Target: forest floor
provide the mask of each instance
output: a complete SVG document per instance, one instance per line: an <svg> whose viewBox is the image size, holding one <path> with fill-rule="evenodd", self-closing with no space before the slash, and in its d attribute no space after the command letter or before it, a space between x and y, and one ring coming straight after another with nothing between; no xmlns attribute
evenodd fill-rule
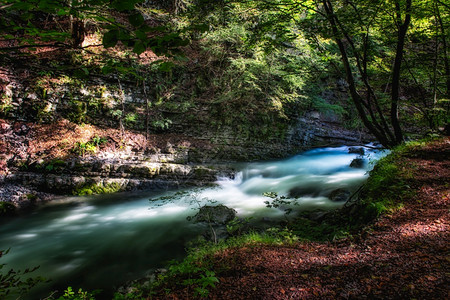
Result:
<svg viewBox="0 0 450 300"><path fill-rule="evenodd" d="M405 299L450 299L449 279L450 271L450 217L449 212L450 184L450 140L448 138L401 157L399 163L408 174L408 185L412 191L403 200L403 206L394 212L381 216L357 235L333 242L302 242L287 246L252 245L247 247L224 250L216 254L213 260L215 275L219 281L215 289L210 290L208 299ZM185 299L189 292L189 286L165 296L165 299Z"/></svg>

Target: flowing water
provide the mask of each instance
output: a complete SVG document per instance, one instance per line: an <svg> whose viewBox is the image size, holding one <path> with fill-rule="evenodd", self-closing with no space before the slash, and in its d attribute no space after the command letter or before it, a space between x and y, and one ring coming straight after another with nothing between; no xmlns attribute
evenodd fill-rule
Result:
<svg viewBox="0 0 450 300"><path fill-rule="evenodd" d="M342 206L344 202L334 202L327 198L331 192L339 188L354 192L367 179L367 172L384 152L365 147L364 168L351 168L350 163L360 155L348 153L348 147L324 148L312 150L284 160L243 164L237 167L241 170L234 179L220 179L216 187L189 189L174 191L145 192L83 197L69 197L55 201L30 214L0 224L0 249L10 248L10 252L1 258L0 263L7 264L3 269L23 269L40 266L33 276L40 275L52 280L34 291L30 299L47 295L54 290L62 290L70 285L76 289L82 286L84 290L102 289L107 292L102 297L109 298L114 288L129 280L142 277L154 269L162 266L170 260L183 257L186 243L204 232L205 225L187 221L187 216L193 216L202 205L223 204L236 210L239 217L251 217L264 223L284 216L285 208L268 208L265 202L271 199L262 195L266 192L273 192L279 195L296 197L294 208L298 210L330 210Z"/></svg>

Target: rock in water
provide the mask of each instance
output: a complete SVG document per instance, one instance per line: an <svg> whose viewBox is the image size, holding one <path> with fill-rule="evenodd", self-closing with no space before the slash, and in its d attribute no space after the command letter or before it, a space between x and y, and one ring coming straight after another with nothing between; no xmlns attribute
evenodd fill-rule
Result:
<svg viewBox="0 0 450 300"><path fill-rule="evenodd" d="M235 218L237 212L235 210L224 205L210 206L207 205L200 208L199 212L192 218L196 222L203 222L217 224L225 224Z"/></svg>
<svg viewBox="0 0 450 300"><path fill-rule="evenodd" d="M355 168L363 168L365 163L364 159L362 158L355 158L355 160L354 158L350 164L350 167Z"/></svg>
<svg viewBox="0 0 450 300"><path fill-rule="evenodd" d="M365 153L365 151L363 147L351 147L348 149L348 153L351 154L355 154L364 155Z"/></svg>
<svg viewBox="0 0 450 300"><path fill-rule="evenodd" d="M349 198L351 194L349 190L340 188L331 192L329 196L328 197L331 201L338 202L347 201Z"/></svg>
<svg viewBox="0 0 450 300"><path fill-rule="evenodd" d="M312 196L314 197L319 195L320 194L320 190L316 187L310 186L299 186L292 188L289 192L289 197L292 198L299 198L305 196Z"/></svg>

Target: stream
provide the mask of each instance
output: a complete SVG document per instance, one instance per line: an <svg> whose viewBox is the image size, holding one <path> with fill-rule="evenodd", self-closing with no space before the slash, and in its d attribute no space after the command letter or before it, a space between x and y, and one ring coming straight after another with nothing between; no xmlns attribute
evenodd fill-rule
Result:
<svg viewBox="0 0 450 300"><path fill-rule="evenodd" d="M206 231L206 225L187 221L187 217L195 215L200 206L222 204L235 209L240 217L250 217L264 224L284 217L285 211L281 208L268 208L265 202L271 199L262 195L266 192L273 192L279 195L297 197L294 209L298 211L337 209L345 203L332 201L327 197L338 188L354 193L368 177L367 172L385 152L364 146L365 155L349 153L349 147L314 149L283 160L241 164L236 166L240 170L233 179L225 178L219 179L215 187L194 188L172 191L150 191L79 197L64 197L50 203L29 214L0 223L0 249L10 249L9 253L1 258L0 263L6 265L1 272L12 268L19 270L39 266L32 276L43 276L52 281L39 285L25 299L43 298L56 290L62 291L70 285L76 290L81 287L85 290L101 289L105 291L97 299L110 299L114 290L128 281L146 276L155 269L164 266L169 260L182 258L185 253L186 244ZM358 157L364 159L362 168L350 167L351 162Z"/></svg>

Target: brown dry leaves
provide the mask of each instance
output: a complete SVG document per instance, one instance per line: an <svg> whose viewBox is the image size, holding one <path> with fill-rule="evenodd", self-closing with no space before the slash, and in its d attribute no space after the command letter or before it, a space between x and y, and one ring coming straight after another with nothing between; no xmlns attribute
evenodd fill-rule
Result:
<svg viewBox="0 0 450 300"><path fill-rule="evenodd" d="M328 243L317 243L313 242L301 243L291 247L259 246L228 250L217 254L215 266L220 283L209 295L211 299L383 299L450 299L448 277L450 273L449 262L450 220L449 216L450 148L450 141L447 139L426 148L414 157L405 157L405 163L409 163L413 166L410 186L416 191L415 196L404 200L404 208L392 215L383 217L367 230L364 238ZM186 291L179 291L172 294L181 299L186 299Z"/></svg>

